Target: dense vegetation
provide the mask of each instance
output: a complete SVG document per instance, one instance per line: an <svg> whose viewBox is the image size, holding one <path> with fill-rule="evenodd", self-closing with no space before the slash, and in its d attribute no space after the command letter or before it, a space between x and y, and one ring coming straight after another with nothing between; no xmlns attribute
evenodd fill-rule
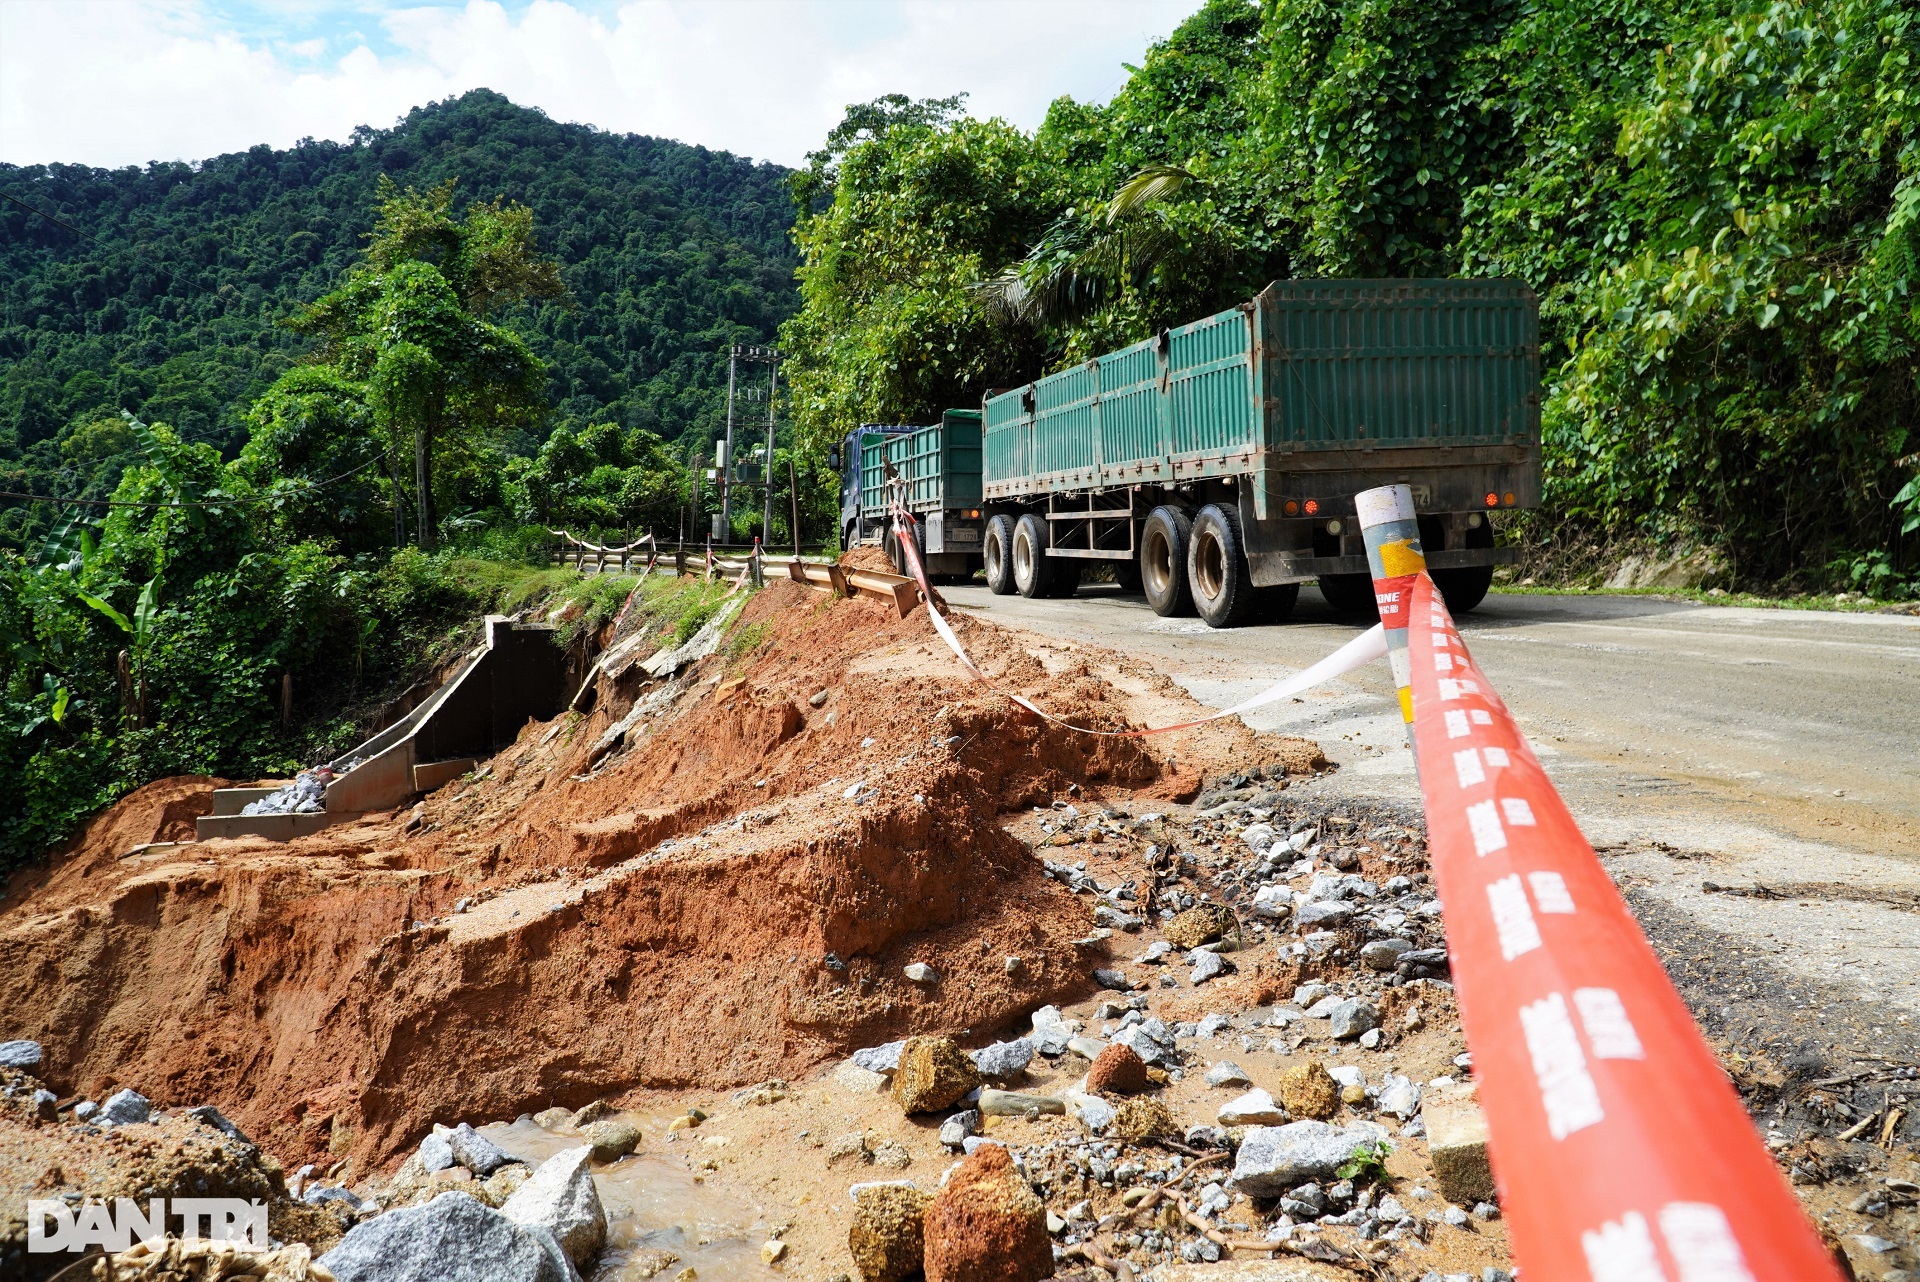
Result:
<svg viewBox="0 0 1920 1282"><path fill-rule="evenodd" d="M863 421L909 421L1243 299L1267 280L1285 276L1515 275L1539 292L1546 332L1548 509L1536 537L1568 531L1722 545L1742 582L1919 592L1920 365L1920 16L1906 0L1473 0L1446 6L1374 0L1214 0L1158 46L1107 107L1058 101L1035 134L961 116L956 103L871 103L800 178L803 310L785 325L798 424L816 442Z"/></svg>
<svg viewBox="0 0 1920 1282"><path fill-rule="evenodd" d="M786 171L665 141L598 134L476 92L340 146L320 144L110 173L71 167L0 169L0 189L86 233L5 204L5 329L0 331L0 489L112 502L90 509L0 499L0 870L36 852L123 790L170 773L273 776L333 755L363 734L385 700L493 609L579 597L578 627L602 620L629 586L532 568L548 520L599 531L653 524L671 532L724 411L727 344L768 341L793 304Z"/></svg>
<svg viewBox="0 0 1920 1282"><path fill-rule="evenodd" d="M360 129L348 144L309 141L284 152L262 146L193 166L171 162L107 172L79 166L0 167L0 192L62 219L78 232L0 200L0 490L105 498L138 454L119 417L123 410L232 457L249 438L249 415L264 389L311 353L317 338L281 324L336 287L367 245L383 178L424 193L456 180L454 208L503 198L531 209L540 252L557 260L564 294L550 293L486 317L516 335L544 370L536 398L542 411L487 441L495 456L532 456L551 427L607 424L705 449L723 418L727 344L768 341L794 304L787 170L679 143L560 124L485 90L415 110L391 130ZM499 467L479 460L446 476L445 516L506 506ZM29 550L52 527L54 508L0 501L0 545Z"/></svg>

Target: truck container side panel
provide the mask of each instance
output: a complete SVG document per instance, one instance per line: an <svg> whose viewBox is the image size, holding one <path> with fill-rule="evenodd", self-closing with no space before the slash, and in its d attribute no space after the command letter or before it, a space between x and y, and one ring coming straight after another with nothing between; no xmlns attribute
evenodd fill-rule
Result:
<svg viewBox="0 0 1920 1282"><path fill-rule="evenodd" d="M1046 421L1047 431L1035 435L1034 469L1043 474L1071 473L1086 474L1097 466L1098 420L1098 363L1088 362L1043 381L1037 388L1036 418Z"/></svg>
<svg viewBox="0 0 1920 1282"><path fill-rule="evenodd" d="M1537 323L1516 282L1286 282L1271 288L1262 300L1269 313L1274 441L1335 448L1353 443L1418 445L1531 438L1537 423ZM1346 298L1326 286L1348 285Z"/></svg>
<svg viewBox="0 0 1920 1282"><path fill-rule="evenodd" d="M1525 447L1537 458L1539 423L1537 308L1532 293L1518 280L1276 281L1251 304L1176 329L987 402L986 484L998 498L1152 480L1165 482L1258 469L1267 474L1261 501L1280 476L1293 471L1377 473L1386 470L1445 465L1425 452L1486 446Z"/></svg>
<svg viewBox="0 0 1920 1282"><path fill-rule="evenodd" d="M1237 309L1171 331L1169 355L1169 392L1173 432L1172 453L1176 458L1237 452L1257 443L1252 439L1256 425L1251 388L1251 351L1248 315Z"/></svg>
<svg viewBox="0 0 1920 1282"><path fill-rule="evenodd" d="M1104 357L1100 364L1101 402L1101 454L1104 480L1110 484L1123 484L1158 475L1158 464L1168 452L1164 437L1159 361L1156 341L1149 340ZM1135 464L1154 464L1152 469L1135 470Z"/></svg>
<svg viewBox="0 0 1920 1282"><path fill-rule="evenodd" d="M944 480L944 486L929 503L929 507L964 508L977 506L982 500L983 435L981 417L978 412L958 412L948 411L941 424L942 452L930 463Z"/></svg>
<svg viewBox="0 0 1920 1282"><path fill-rule="evenodd" d="M984 413L985 423L983 468L987 484L1028 476L1032 471L1030 454L1031 422L1021 409L1021 396L1017 392L988 400Z"/></svg>

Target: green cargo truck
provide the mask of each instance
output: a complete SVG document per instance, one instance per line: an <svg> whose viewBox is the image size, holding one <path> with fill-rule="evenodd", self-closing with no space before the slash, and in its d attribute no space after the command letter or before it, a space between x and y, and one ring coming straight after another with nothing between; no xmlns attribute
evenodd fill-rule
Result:
<svg viewBox="0 0 1920 1282"><path fill-rule="evenodd" d="M881 544L900 573L907 572L905 559L895 542L888 515L886 465L890 463L904 483L906 504L919 522L920 549L928 574L943 578L965 578L982 568L981 549L985 523L982 505L982 412L978 410L947 410L939 423L922 427L863 427L850 434L833 461L842 478L842 545Z"/></svg>
<svg viewBox="0 0 1920 1282"><path fill-rule="evenodd" d="M1451 607L1468 610L1484 598L1496 565L1511 562L1513 550L1494 547L1494 516L1539 505L1540 492L1538 301L1518 280L1308 280L1275 282L1248 303L984 400L984 470L978 495L987 517L981 554L992 591L1037 596L1072 594L1087 563L1107 562L1162 615L1197 612L1213 627L1287 615L1302 582L1316 579L1336 610L1370 613L1372 592L1352 496L1368 488L1401 482L1412 487L1428 564Z"/></svg>

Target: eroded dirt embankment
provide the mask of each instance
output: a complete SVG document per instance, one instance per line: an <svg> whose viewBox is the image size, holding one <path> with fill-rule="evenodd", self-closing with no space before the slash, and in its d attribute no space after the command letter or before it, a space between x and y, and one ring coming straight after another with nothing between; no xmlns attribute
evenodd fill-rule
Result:
<svg viewBox="0 0 1920 1282"><path fill-rule="evenodd" d="M217 781L162 781L120 803L48 869L17 880L0 907L0 1000L10 1035L40 1040L62 1095L134 1085L161 1104L214 1103L289 1162L350 1153L363 1171L418 1138L433 1119L503 1117L642 1087L726 1086L799 1073L846 1049L920 1031L990 1030L1087 989L1086 913L994 818L1075 785L1191 794L1194 757L1247 758L1254 736L1236 724L1184 736L1178 776L1143 741L1070 735L970 683L932 646L920 611L903 620L872 599L830 600L795 584L773 584L745 608L733 647L664 682L603 678L592 714L531 725L474 780L450 783L413 814L374 815L297 842L217 841L125 856L138 843L171 836ZM960 621L976 656L1000 681L1096 725L1122 725L1125 697L1083 668L1053 672L987 625ZM1313 768L1313 745L1268 739L1260 752ZM924 988L900 977L907 961L931 963L944 979ZM626 718L625 747L597 757L593 746Z"/></svg>

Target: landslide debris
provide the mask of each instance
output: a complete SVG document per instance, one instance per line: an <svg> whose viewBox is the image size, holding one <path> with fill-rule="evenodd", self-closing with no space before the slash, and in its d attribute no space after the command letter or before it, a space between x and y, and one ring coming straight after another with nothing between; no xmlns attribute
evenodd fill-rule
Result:
<svg viewBox="0 0 1920 1282"><path fill-rule="evenodd" d="M637 661L599 667L591 711L525 727L514 745L407 814L372 814L286 845L246 839L133 850L205 804L217 780L169 780L134 795L96 822L65 857L0 899L0 1002L14 1031L46 1042L56 1091L102 1097L131 1082L165 1105L209 1099L289 1163L351 1161L360 1173L392 1161L438 1118L512 1116L647 1088L726 1087L798 1076L851 1046L963 1027L986 1027L1087 990L1085 912L996 820L1005 810L1110 788L1145 790L1164 780L1163 762L1141 741L1075 735L966 680L915 613L904 619L874 598L837 599L779 581L752 596L713 653L654 678L637 659L675 644L674 621L634 609L621 637ZM1055 671L1007 634L964 617L955 624L994 679L1090 726L1124 726L1133 697L1083 665ZM1265 740L1278 777L1313 757L1291 741ZM619 746L596 756L592 747L618 722L628 724ZM1243 752L1255 739L1243 728L1212 733ZM912 962L939 982L905 979Z"/></svg>

